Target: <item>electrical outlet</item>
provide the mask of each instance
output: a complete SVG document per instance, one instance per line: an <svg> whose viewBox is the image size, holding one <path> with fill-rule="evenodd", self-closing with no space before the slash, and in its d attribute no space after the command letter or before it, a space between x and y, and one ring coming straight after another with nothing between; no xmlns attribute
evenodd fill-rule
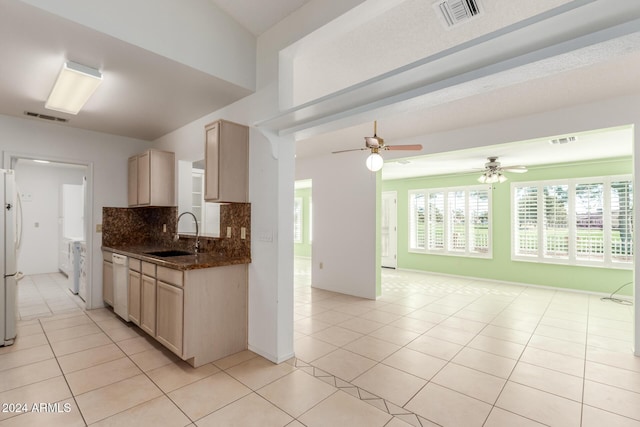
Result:
<svg viewBox="0 0 640 427"><path fill-rule="evenodd" d="M319 269L323 269L323 262L320 262L319 265Z"/></svg>
<svg viewBox="0 0 640 427"><path fill-rule="evenodd" d="M231 227L227 227L227 238L231 238L231 229L232 231Z"/></svg>
<svg viewBox="0 0 640 427"><path fill-rule="evenodd" d="M102 231L102 224L96 224L96 231L97 233L101 233Z"/></svg>
<svg viewBox="0 0 640 427"><path fill-rule="evenodd" d="M245 227L241 227L241 239L246 239L246 229Z"/></svg>
<svg viewBox="0 0 640 427"><path fill-rule="evenodd" d="M167 231L167 225L165 224L163 224L163 232L166 233Z"/></svg>

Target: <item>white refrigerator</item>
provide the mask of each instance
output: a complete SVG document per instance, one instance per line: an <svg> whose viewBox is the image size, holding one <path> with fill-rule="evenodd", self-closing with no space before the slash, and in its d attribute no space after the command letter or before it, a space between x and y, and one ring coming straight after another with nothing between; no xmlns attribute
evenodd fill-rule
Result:
<svg viewBox="0 0 640 427"><path fill-rule="evenodd" d="M12 345L16 337L17 303L17 284L18 276L16 254L16 238L17 196L15 188L15 178L14 171L0 169L0 201L2 201L2 212L0 233L0 239L3 243L0 247L0 272L3 278L2 285L0 289L0 346Z"/></svg>

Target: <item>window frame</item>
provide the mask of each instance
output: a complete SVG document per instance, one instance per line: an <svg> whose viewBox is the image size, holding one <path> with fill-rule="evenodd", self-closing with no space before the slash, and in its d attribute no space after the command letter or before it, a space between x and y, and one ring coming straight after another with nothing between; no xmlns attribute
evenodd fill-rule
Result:
<svg viewBox="0 0 640 427"><path fill-rule="evenodd" d="M512 182L510 190L511 218L510 230L511 234L511 261L517 261L587 267L594 267L618 269L633 269L633 252L629 261L615 260L612 245L613 228L611 191L612 193L612 183L624 181L631 182L633 195L633 177L629 174L622 175L600 176L520 182ZM577 186L586 184L599 184L603 186L601 199L599 202L602 206L601 212L603 252L601 260L582 258L578 255L577 196ZM568 253L566 257L545 255L545 230L544 226L545 210L544 188L551 186L562 186L567 185L567 203ZM537 244L536 253L531 255L518 254L519 241L517 188L525 188L534 186L537 190L537 206L536 224ZM635 201L632 195L631 202L631 220L633 220L633 209ZM630 247L634 246L632 241Z"/></svg>
<svg viewBox="0 0 640 427"><path fill-rule="evenodd" d="M408 191L408 225L407 229L408 239L407 244L409 253L489 259L493 259L492 218L492 188L485 185L473 185L471 186L463 186L421 189L413 189ZM477 240L471 237L476 224L472 219L470 213L478 205L470 206L470 195L474 192L486 192L487 200L487 247L486 252L476 251L472 246ZM450 208L450 193L464 192L464 250L457 249L452 247L452 220ZM422 195L424 202L424 230L423 247L417 247L412 244L418 240L412 233L418 227L412 223L414 218L413 205L414 195ZM430 195L441 194L442 204L442 222L438 221L442 228L440 240L433 239L433 234L437 228L430 225ZM429 244L434 241L441 243L442 248L434 248Z"/></svg>

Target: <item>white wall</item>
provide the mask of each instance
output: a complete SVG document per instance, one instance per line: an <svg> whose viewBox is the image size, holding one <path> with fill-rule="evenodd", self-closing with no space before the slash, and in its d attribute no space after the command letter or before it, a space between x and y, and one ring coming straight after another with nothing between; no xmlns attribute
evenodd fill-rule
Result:
<svg viewBox="0 0 640 427"><path fill-rule="evenodd" d="M87 236L88 248L91 252L91 300L87 301L88 308L102 307L102 281L101 234L95 232L96 224L102 223L102 206L122 207L127 205L127 158L150 147L149 142L51 124L31 119L24 119L0 115L0 144L3 156L3 167L8 168L7 160L11 154L18 154L26 157L45 158L73 163L87 164L91 166L88 178L88 185L91 192L88 202L92 209L92 216L89 220L90 232Z"/></svg>
<svg viewBox="0 0 640 427"><path fill-rule="evenodd" d="M53 2L46 0L23 0L25 2L140 47L251 90L255 89L256 57L256 38L209 0L140 0L136 1L120 0L112 0L107 2L80 0L67 0L63 2Z"/></svg>
<svg viewBox="0 0 640 427"><path fill-rule="evenodd" d="M376 269L376 222L377 208L376 204L377 182L376 174L369 171L365 166L366 154L360 152L331 155L314 158L305 158L296 160L296 180L305 179L312 179L313 217L312 286L318 288L371 299L376 299L377 278Z"/></svg>
<svg viewBox="0 0 640 427"><path fill-rule="evenodd" d="M252 205L252 229L251 238L252 262L249 269L249 349L277 363L293 356L293 206L295 163L293 141L289 138L281 138L267 132L252 127L250 134L250 201ZM259 90L254 94L218 111L212 113L156 140L154 147L175 151L177 160L197 160L204 157L204 126L208 123L221 118L248 125L270 118L278 114L278 54L280 50L361 1L312 0L258 38L258 58Z"/></svg>
<svg viewBox="0 0 640 427"><path fill-rule="evenodd" d="M640 123L640 93L626 96L609 98L565 108L543 112L475 126L397 140L394 144L402 144L419 143L423 145L423 150L415 154L418 155L452 151L463 149L542 138L604 128ZM385 157L389 158L398 157L406 157L406 154L390 151L385 153Z"/></svg>
<svg viewBox="0 0 640 427"><path fill-rule="evenodd" d="M418 136L393 142L399 145L403 144L420 143L425 147L419 155L451 151L513 142L558 135L563 135L603 128L627 125L634 125L634 185L639 189L640 181L640 158L637 154L640 150L640 93L626 96L605 99L595 102L464 128ZM301 159L297 161L296 179L313 178L314 223L313 260L313 283L315 287L324 280L324 276L318 277L316 253L320 250L326 252L336 251L342 254L342 245L349 245L354 241L365 241L372 230L359 227L360 219L345 209L345 215L340 221L343 228L350 231L342 236L331 237L332 243L323 238L322 233L332 233L333 225L319 217L328 209L323 207L322 214L317 208L323 198L332 203L347 200L344 193L352 191L350 180L355 180L339 159L329 162L325 156L313 159ZM635 331L636 355L640 355L640 317L637 312L640 302L640 269L635 269ZM368 185L358 197L360 204L371 205L375 196L369 192ZM635 254L640 252L640 229L636 228L635 235ZM366 170L360 159L352 159L352 167ZM395 155L389 151L384 157L391 158ZM640 216L636 213L635 224L640 220ZM397 153L397 157L403 157L407 154ZM316 188L323 188L322 192L316 193ZM355 203L349 207L355 208Z"/></svg>
<svg viewBox="0 0 640 427"><path fill-rule="evenodd" d="M285 18L279 23L261 35L257 42L257 89L261 89L278 81L279 75L283 70L279 68L279 56L281 50L341 15L364 1L365 0L311 0Z"/></svg>
<svg viewBox="0 0 640 427"><path fill-rule="evenodd" d="M293 224L293 185L294 163L293 141L275 137L273 143L256 128L251 128L249 158L250 167L249 176L249 200L252 206L251 243L251 254L252 262L249 267L249 349L275 362L281 362L293 356L293 229L289 224ZM175 151L177 160L198 160L204 158L205 125L220 118L249 125L273 110L278 97L272 88L261 91L235 103L228 107L210 114L154 141L154 148Z"/></svg>
<svg viewBox="0 0 640 427"><path fill-rule="evenodd" d="M18 258L18 269L26 274L37 274L54 272L58 271L60 247L59 234L60 226L59 219L61 215L61 184L82 184L82 179L86 172L82 169L23 162L19 162L15 168L16 182L21 194L29 194L28 198L23 198L22 209L23 230L20 250Z"/></svg>

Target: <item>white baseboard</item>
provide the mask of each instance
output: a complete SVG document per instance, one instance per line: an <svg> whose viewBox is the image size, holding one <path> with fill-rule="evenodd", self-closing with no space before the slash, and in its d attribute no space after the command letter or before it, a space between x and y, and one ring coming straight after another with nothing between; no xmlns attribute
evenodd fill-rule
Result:
<svg viewBox="0 0 640 427"><path fill-rule="evenodd" d="M282 356L278 357L268 352L262 351L262 350L251 345L249 345L247 349L257 354L274 363L279 364L284 362L290 359L296 355L293 352L289 354Z"/></svg>

